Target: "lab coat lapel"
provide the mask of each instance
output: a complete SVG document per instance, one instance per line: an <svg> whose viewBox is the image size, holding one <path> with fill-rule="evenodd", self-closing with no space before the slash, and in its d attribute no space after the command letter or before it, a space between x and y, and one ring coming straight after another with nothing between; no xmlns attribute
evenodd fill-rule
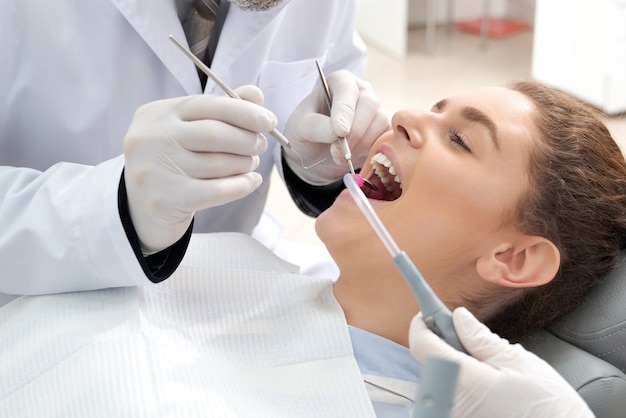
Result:
<svg viewBox="0 0 626 418"><path fill-rule="evenodd" d="M184 44L188 44L179 19L174 1L154 0L110 0L117 7L131 25L179 82L188 94L201 94L201 87L194 64L188 59L181 59L183 53L167 38L171 33Z"/></svg>
<svg viewBox="0 0 626 418"><path fill-rule="evenodd" d="M229 77L236 68L234 65L245 54L250 54L249 47L252 42L269 26L272 21L278 18L285 7L287 7L291 0L285 0L279 5L266 11L258 12L243 11L234 5L230 7L213 60L212 70L220 76ZM246 55L245 60L246 65L253 64ZM207 91L214 84L210 80L207 84ZM257 80L251 80L248 82L254 82ZM235 88L239 86L231 86Z"/></svg>

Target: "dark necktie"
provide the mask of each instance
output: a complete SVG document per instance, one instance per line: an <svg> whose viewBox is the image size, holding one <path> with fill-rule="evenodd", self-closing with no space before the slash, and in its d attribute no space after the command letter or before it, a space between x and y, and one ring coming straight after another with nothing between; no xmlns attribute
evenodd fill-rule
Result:
<svg viewBox="0 0 626 418"><path fill-rule="evenodd" d="M220 0L196 0L194 6L183 23L185 34L192 53L202 61L206 62L207 49L212 31L220 4ZM199 71L198 72L204 86L205 79L205 75Z"/></svg>

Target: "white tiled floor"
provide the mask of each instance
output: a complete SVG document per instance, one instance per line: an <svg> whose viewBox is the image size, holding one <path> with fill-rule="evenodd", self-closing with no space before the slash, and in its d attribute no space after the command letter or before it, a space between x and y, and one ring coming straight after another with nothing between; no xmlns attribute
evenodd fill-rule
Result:
<svg viewBox="0 0 626 418"><path fill-rule="evenodd" d="M405 60L394 59L371 47L366 79L372 83L389 114L396 110L407 108L428 109L437 101L445 96L476 87L488 85L500 85L515 79L530 78L532 41L532 32L528 31L501 39L490 39L486 48L481 50L479 37L454 30L449 32L444 28L438 28L434 53L430 55L425 54L424 30L411 28L409 40L409 54ZM285 239L305 244L322 245L314 231L314 220L304 216L295 206L275 172L268 202L268 210L285 224ZM607 124L624 150L626 150L626 116L619 118L607 118Z"/></svg>

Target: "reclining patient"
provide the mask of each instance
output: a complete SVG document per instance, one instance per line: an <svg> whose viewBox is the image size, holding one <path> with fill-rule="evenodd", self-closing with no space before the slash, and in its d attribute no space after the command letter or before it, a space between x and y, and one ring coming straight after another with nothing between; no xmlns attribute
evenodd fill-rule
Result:
<svg viewBox="0 0 626 418"><path fill-rule="evenodd" d="M408 417L421 367L408 350L408 330L420 307L385 249L347 191L316 221L316 229L341 272L336 282L298 275L293 269L243 236L221 235L194 237L199 243L172 278L157 286L18 298L0 310L0 354L0 372L0 411L37 411L34 415L95 416L307 416L351 416ZM364 188L379 216L401 248L407 252L437 294L451 310L462 305L499 334L515 342L574 308L586 294L619 260L622 237L626 230L626 162L609 132L593 112L567 96L534 82L518 82L509 86L484 88L445 98L427 112L399 111L392 119L393 130L378 138L361 173L379 186L378 192ZM312 396L302 397L302 388Z"/></svg>
<svg viewBox="0 0 626 418"><path fill-rule="evenodd" d="M500 335L515 342L577 306L590 287L597 283L617 262L626 225L626 167L622 153L603 124L588 109L570 97L534 82L518 82L506 88L486 88L441 100L429 112L399 111L392 119L393 131L382 135L370 151L371 161L360 174L387 185L378 194L364 188L379 216L401 248L407 252L439 297L451 308L463 305ZM346 194L317 219L316 229L342 273L333 290L351 324L401 344L407 344L407 324L419 308L383 246Z"/></svg>

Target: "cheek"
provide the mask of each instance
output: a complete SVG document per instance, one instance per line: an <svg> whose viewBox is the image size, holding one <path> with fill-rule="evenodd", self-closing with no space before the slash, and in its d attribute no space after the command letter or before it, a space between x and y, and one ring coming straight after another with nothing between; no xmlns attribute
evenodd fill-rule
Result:
<svg viewBox="0 0 626 418"><path fill-rule="evenodd" d="M409 206L415 208L423 207L430 212L425 215L435 219L439 217L448 218L450 222L489 224L493 220L499 220L512 204L519 190L503 179L511 176L501 170L486 168L477 164L455 160L447 161L441 159L432 164L425 165L415 172L407 195L411 200Z"/></svg>
<svg viewBox="0 0 626 418"><path fill-rule="evenodd" d="M499 193L471 180L471 176L465 175L445 176L434 170L412 183L396 206L386 216L386 222L402 225L394 230L394 234L398 235L398 240L409 246L421 246L420 251L430 251L434 246L436 251L455 252L467 249L468 242L474 242L486 234L495 230L501 226L503 218L503 202L493 198Z"/></svg>

